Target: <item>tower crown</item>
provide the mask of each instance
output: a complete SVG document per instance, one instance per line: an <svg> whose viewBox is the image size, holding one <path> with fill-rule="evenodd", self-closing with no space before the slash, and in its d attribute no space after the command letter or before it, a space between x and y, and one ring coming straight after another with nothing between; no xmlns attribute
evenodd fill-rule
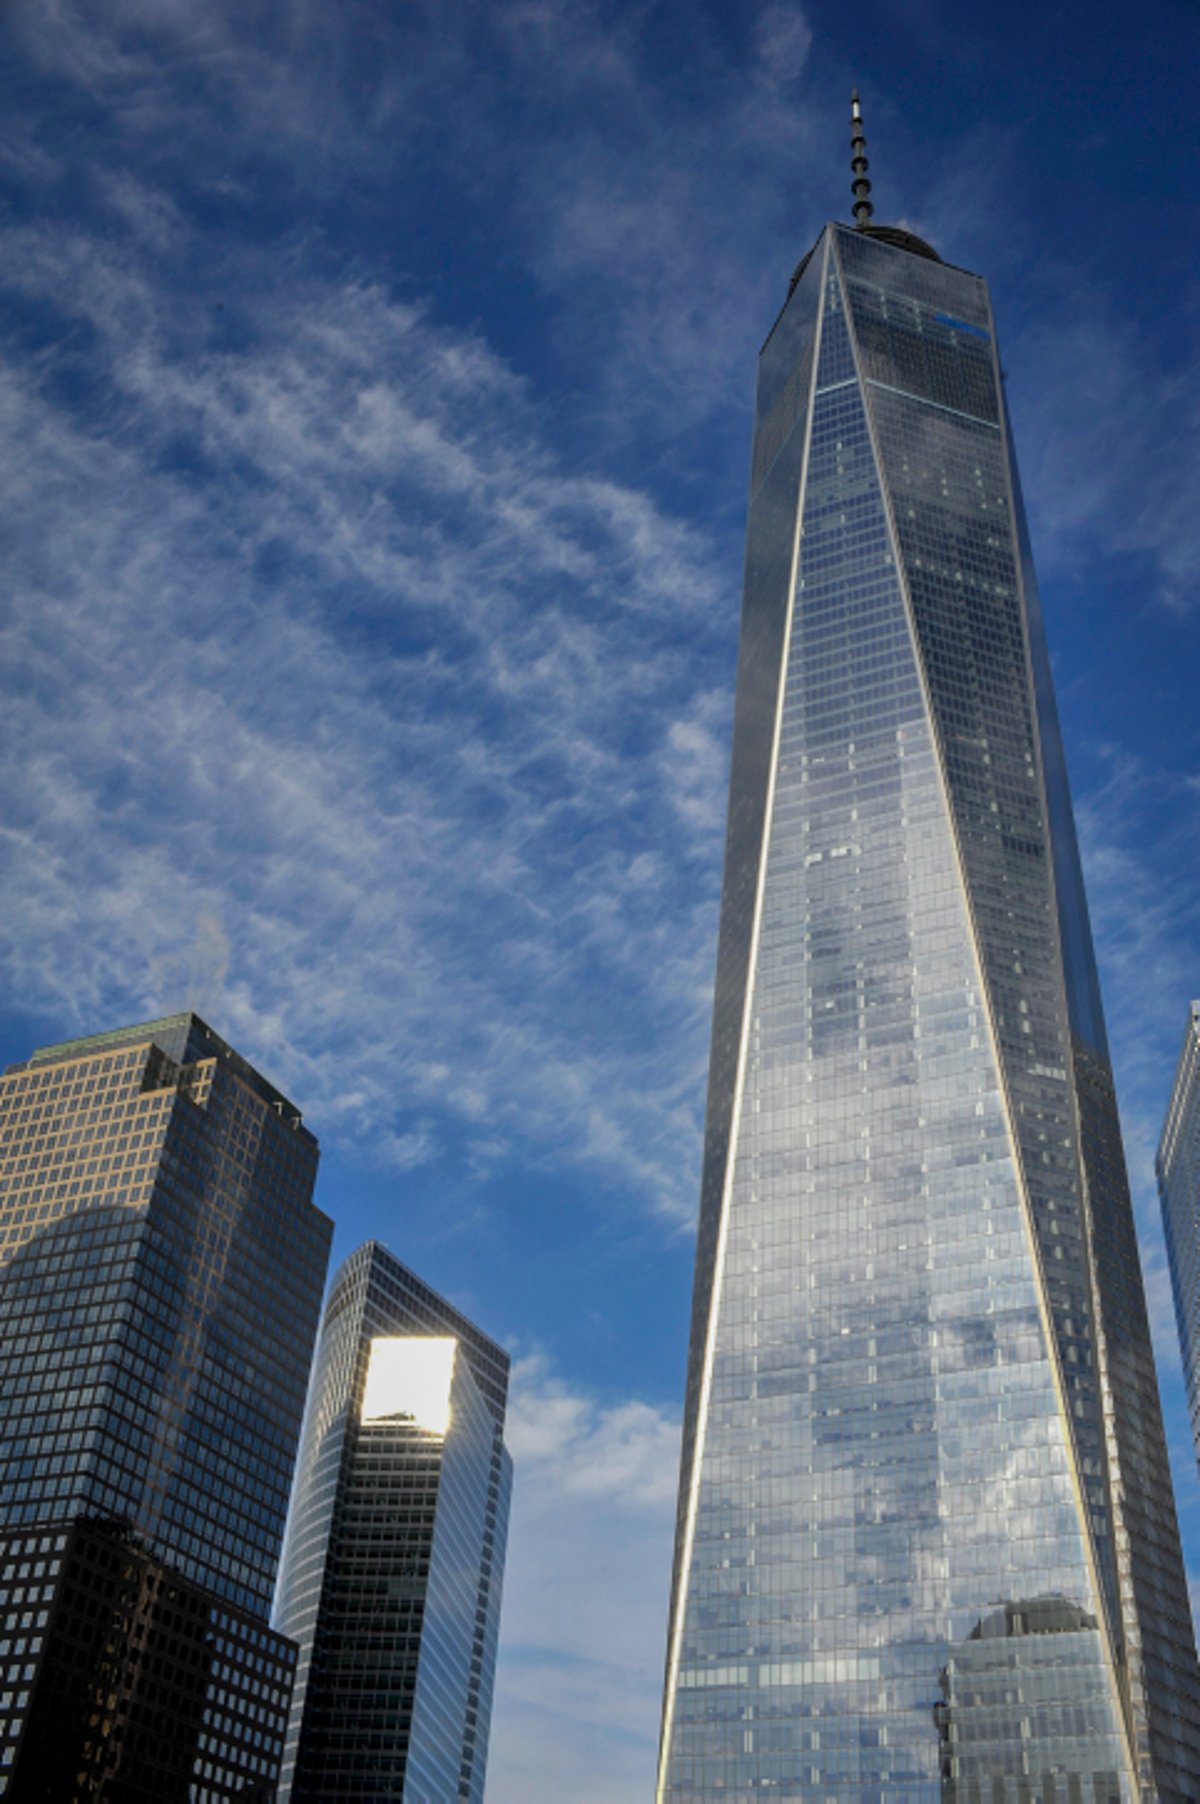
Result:
<svg viewBox="0 0 1200 1804"><path fill-rule="evenodd" d="M857 87L852 92L851 115L851 191L854 197L852 208L856 232L897 249L940 263L942 258L929 243L905 228L873 223L874 206L869 197L872 185L867 173L869 166L861 104ZM790 298L808 266L817 246L813 245L793 270L787 291Z"/></svg>

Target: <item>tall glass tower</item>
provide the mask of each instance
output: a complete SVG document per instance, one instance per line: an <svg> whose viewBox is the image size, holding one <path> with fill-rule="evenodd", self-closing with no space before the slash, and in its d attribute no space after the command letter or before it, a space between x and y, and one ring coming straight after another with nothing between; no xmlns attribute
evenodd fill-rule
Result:
<svg viewBox="0 0 1200 1804"><path fill-rule="evenodd" d="M512 1467L503 1440L509 1367L507 1354L377 1242L352 1253L333 1278L318 1344L276 1599L275 1623L300 1649L279 1797L287 1804L380 1804L383 1799L412 1804L482 1804L495 1668Z"/></svg>
<svg viewBox="0 0 1200 1804"><path fill-rule="evenodd" d="M803 1799L829 1804L1107 1804L1200 1798L1200 1686L1134 1231L1066 776L987 288L908 232L873 224L858 98L853 125L855 227L829 224L799 267L760 358L708 1104L658 1791L660 1800Z"/></svg>
<svg viewBox="0 0 1200 1804"><path fill-rule="evenodd" d="M1200 1461L1200 1000L1191 1004L1175 1081L1158 1148L1156 1168L1195 1450Z"/></svg>

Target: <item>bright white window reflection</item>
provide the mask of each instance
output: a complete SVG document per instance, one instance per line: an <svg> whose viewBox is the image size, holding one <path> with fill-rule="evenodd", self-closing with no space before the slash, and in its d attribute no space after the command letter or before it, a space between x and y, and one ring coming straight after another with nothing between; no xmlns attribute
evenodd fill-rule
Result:
<svg viewBox="0 0 1200 1804"><path fill-rule="evenodd" d="M450 1425L450 1389L457 1341L453 1338L400 1336L372 1338L360 1419L365 1423L392 1419L407 1420L427 1431L444 1435Z"/></svg>

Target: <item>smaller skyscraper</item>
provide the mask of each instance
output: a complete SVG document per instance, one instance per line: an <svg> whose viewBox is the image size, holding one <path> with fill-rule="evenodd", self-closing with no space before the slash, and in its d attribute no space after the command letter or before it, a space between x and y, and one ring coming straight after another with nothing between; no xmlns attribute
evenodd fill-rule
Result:
<svg viewBox="0 0 1200 1804"><path fill-rule="evenodd" d="M1184 1041L1156 1159L1156 1168L1179 1335L1181 1343L1194 1446L1200 1463L1200 1000L1191 1004Z"/></svg>
<svg viewBox="0 0 1200 1804"><path fill-rule="evenodd" d="M0 1075L0 1795L33 1800L96 1796L153 1801L189 1797L197 1804L274 1797L296 1650L267 1623L333 1224L311 1202L319 1149L296 1108L197 1016L186 1013L44 1049Z"/></svg>
<svg viewBox="0 0 1200 1804"><path fill-rule="evenodd" d="M482 1804L512 1469L503 1441L509 1362L506 1353L376 1242L354 1252L335 1275L327 1302L311 1383L276 1599L275 1628L300 1646L280 1795L291 1804L337 1804L349 1800Z"/></svg>
<svg viewBox="0 0 1200 1804"><path fill-rule="evenodd" d="M939 1738L942 1804L1006 1804L1009 1799L1084 1801L1088 1804L1123 1804L1119 1770L1105 1762L1105 1657L1098 1620L1067 1599L1051 1595L998 1605L973 1626L966 1640L953 1646L939 1681L941 1697L932 1711Z"/></svg>

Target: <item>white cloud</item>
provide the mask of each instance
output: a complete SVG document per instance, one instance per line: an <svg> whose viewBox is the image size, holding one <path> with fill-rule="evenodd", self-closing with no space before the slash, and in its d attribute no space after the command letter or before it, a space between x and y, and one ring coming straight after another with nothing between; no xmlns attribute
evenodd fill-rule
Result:
<svg viewBox="0 0 1200 1804"><path fill-rule="evenodd" d="M502 1649L488 1775L488 1804L560 1804L563 1799L587 1800L589 1804L623 1804L652 1792L661 1692L679 1443L678 1424L639 1399L607 1404L566 1384L540 1355L515 1365L508 1434L516 1475L502 1626Z"/></svg>
<svg viewBox="0 0 1200 1804"><path fill-rule="evenodd" d="M543 1355L520 1360L514 1370L507 1436L514 1458L530 1476L528 1482L574 1497L613 1498L636 1509L673 1506L676 1491L679 1444L678 1427L649 1405L632 1401L606 1407L570 1389L552 1374Z"/></svg>
<svg viewBox="0 0 1200 1804"><path fill-rule="evenodd" d="M1004 336L1013 371L1012 400L1035 549L1044 576L1103 578L1115 552L1139 558L1148 572L1151 597L1177 611L1188 611L1200 601L1200 532L1193 500L1200 484L1200 356L1187 342L1172 347L1171 361L1142 323L1119 311L1103 288L1084 273L1047 263L1027 279L1035 297L1030 317ZM1070 304L1082 291L1087 305Z"/></svg>
<svg viewBox="0 0 1200 1804"><path fill-rule="evenodd" d="M439 1149L436 1137L429 1124L424 1123L403 1134L392 1132L379 1136L377 1155L383 1165L398 1171L409 1171L434 1159Z"/></svg>
<svg viewBox="0 0 1200 1804"><path fill-rule="evenodd" d="M687 714L671 722L662 755L666 780L676 807L692 828L714 835L723 833L728 779L728 738L731 698L725 691L697 695Z"/></svg>
<svg viewBox="0 0 1200 1804"><path fill-rule="evenodd" d="M755 44L763 78L770 85L785 84L798 78L806 63L813 39L812 30L802 8L773 0L760 11L755 27Z"/></svg>

